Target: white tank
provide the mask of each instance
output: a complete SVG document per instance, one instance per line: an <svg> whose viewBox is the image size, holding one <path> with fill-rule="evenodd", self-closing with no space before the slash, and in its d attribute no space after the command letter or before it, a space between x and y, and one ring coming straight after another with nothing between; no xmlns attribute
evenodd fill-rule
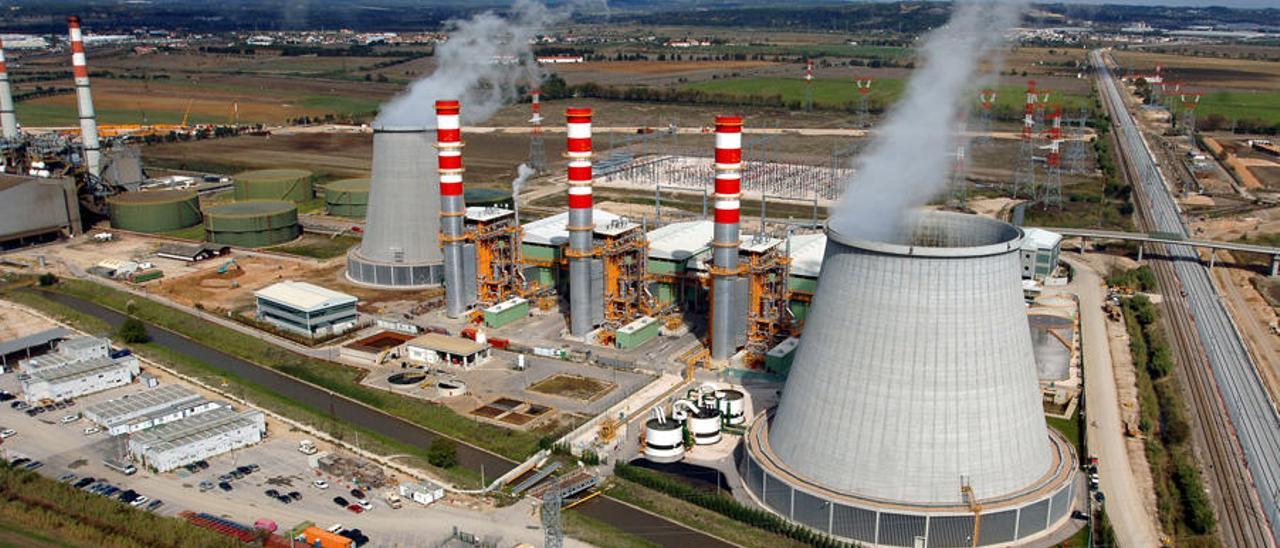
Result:
<svg viewBox="0 0 1280 548"><path fill-rule="evenodd" d="M677 462L682 459L685 452L683 426L680 422L667 418L660 420L656 418L651 418L646 421L645 429L644 450L644 457L652 462L661 463Z"/></svg>
<svg viewBox="0 0 1280 548"><path fill-rule="evenodd" d="M740 391L733 389L727 389L718 392L717 405L723 415L725 424L736 426L745 423L745 401L744 394Z"/></svg>
<svg viewBox="0 0 1280 548"><path fill-rule="evenodd" d="M718 409L710 408L701 408L698 413L690 415L687 421L696 445L711 445L719 442L721 438L721 413Z"/></svg>

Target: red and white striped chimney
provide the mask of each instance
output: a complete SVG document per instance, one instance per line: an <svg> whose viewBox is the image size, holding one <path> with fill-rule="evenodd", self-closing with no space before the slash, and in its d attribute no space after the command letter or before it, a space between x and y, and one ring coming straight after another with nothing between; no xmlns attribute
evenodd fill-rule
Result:
<svg viewBox="0 0 1280 548"><path fill-rule="evenodd" d="M464 315L470 303L466 302L464 257L463 248L465 237L465 216L466 210L463 183L462 144L460 133L460 103L456 100L438 100L435 104L437 119L437 142L441 225L446 295L446 312L449 317L456 318Z"/></svg>
<svg viewBox="0 0 1280 548"><path fill-rule="evenodd" d="M733 325L733 316L736 310L735 291L738 267L740 228L740 206L742 130L743 122L741 116L717 116L715 120L715 201L713 249L712 326L712 360L727 360L736 352L737 346Z"/></svg>
<svg viewBox="0 0 1280 548"><path fill-rule="evenodd" d="M15 108L7 72L2 39L0 41L0 138L11 140L18 138L18 132Z"/></svg>
<svg viewBox="0 0 1280 548"><path fill-rule="evenodd" d="M91 92L80 20L77 16L70 16L68 20L72 57L73 72L75 81L85 167L91 175L97 177L101 175L101 156L96 117Z"/></svg>
<svg viewBox="0 0 1280 548"><path fill-rule="evenodd" d="M534 125L534 132L541 133L541 124L542 120L540 99L541 93L540 89L534 88L536 89L531 90L531 116L530 123Z"/></svg>
<svg viewBox="0 0 1280 548"><path fill-rule="evenodd" d="M590 288L593 245L592 158L592 110L588 108L570 108L566 110L567 129L567 139L569 210L568 228L569 233L570 299L570 331L573 336L585 336L594 328Z"/></svg>

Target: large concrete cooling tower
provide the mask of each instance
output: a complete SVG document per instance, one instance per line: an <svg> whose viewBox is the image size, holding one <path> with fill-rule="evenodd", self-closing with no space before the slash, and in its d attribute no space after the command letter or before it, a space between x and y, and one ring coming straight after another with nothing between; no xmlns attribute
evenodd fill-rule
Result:
<svg viewBox="0 0 1280 548"><path fill-rule="evenodd" d="M440 285L443 271L443 257L439 243L439 183L432 132L424 128L403 128L375 127L374 135L372 173L364 236L360 245L348 253L347 277L354 282L381 287L402 289Z"/></svg>
<svg viewBox="0 0 1280 548"><path fill-rule="evenodd" d="M960 546L974 546L975 514L980 514L977 546L1020 543L1053 529L1069 516L1077 460L1069 443L1045 425L1022 293L1018 252L1023 236L1021 229L999 221L956 213L922 212L911 218L911 235L895 242L864 241L829 228L824 262L802 340L777 411L753 422L740 468L747 487L769 508L793 520L841 538L883 546Z"/></svg>

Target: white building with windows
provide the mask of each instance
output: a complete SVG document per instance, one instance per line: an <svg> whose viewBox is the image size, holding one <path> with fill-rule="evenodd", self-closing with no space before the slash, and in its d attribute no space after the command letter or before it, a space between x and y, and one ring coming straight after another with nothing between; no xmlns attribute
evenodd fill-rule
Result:
<svg viewBox="0 0 1280 548"><path fill-rule="evenodd" d="M1022 274L1023 279L1043 280L1052 276L1057 267L1061 246L1062 236L1057 233L1037 228L1025 228L1024 232L1025 236L1021 246L1020 255Z"/></svg>
<svg viewBox="0 0 1280 548"><path fill-rule="evenodd" d="M221 407L214 410L136 432L129 437L128 446L129 455L138 462L159 472L164 472L262 441L266 435L265 415L260 411L237 412L229 407Z"/></svg>
<svg viewBox="0 0 1280 548"><path fill-rule="evenodd" d="M255 292L258 319L289 331L313 338L322 337L343 333L355 327L358 321L357 298L353 296L305 282L286 281L277 283Z"/></svg>
<svg viewBox="0 0 1280 548"><path fill-rule="evenodd" d="M111 435L120 435L139 431L224 407L223 403L206 399L186 388L179 385L166 385L105 401L86 408L84 412L85 418L99 425Z"/></svg>
<svg viewBox="0 0 1280 548"><path fill-rule="evenodd" d="M66 364L40 368L19 373L19 378L23 395L27 402L32 404L42 401L56 401L70 399L112 388L129 384L140 371L139 360L134 356L128 355L119 358L97 357Z"/></svg>

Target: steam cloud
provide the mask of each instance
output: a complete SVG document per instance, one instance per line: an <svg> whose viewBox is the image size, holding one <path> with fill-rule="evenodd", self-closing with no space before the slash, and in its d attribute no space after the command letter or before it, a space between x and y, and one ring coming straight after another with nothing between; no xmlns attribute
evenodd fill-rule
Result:
<svg viewBox="0 0 1280 548"><path fill-rule="evenodd" d="M518 197L521 190L528 178L535 174L537 171L522 162L517 168L517 177L511 181L511 185L513 198Z"/></svg>
<svg viewBox="0 0 1280 548"><path fill-rule="evenodd" d="M1002 44L1005 33L1020 20L1023 4L1021 0L964 0L957 2L949 24L930 33L920 51L924 64L908 82L903 99L893 108L865 153L859 158L856 172L846 186L846 191L830 222L833 228L845 235L878 241L901 241L906 231L909 211L925 204L945 187L956 142L956 133L963 119L964 105L972 102L971 89L983 58L996 52Z"/></svg>
<svg viewBox="0 0 1280 548"><path fill-rule="evenodd" d="M438 99L457 99L463 102L462 119L464 123L476 123L487 119L517 96L519 85L540 82L541 72L534 58L530 41L568 13L552 13L542 4L529 0L519 0L512 7L510 18L505 18L492 12L481 13L466 21L452 21L448 41L438 45L434 55L437 67L432 74L411 84L408 90L382 107L375 124L385 126L435 127L434 101Z"/></svg>

